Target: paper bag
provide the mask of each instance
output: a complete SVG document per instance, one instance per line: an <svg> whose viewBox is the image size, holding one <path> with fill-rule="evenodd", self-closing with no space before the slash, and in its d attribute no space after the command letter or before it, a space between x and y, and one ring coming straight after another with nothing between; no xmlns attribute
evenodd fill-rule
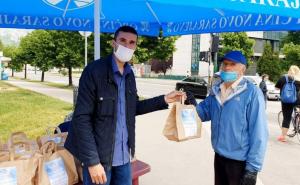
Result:
<svg viewBox="0 0 300 185"><path fill-rule="evenodd" d="M39 148L36 141L34 140L30 140L26 135L24 132L15 132L11 134L7 144L8 148L12 148L12 146L14 146L16 154L24 152L23 151L23 149L20 149L20 152L19 149L17 147L22 145L15 145L18 143L27 143L27 147L29 143L30 148L30 152L31 151L35 152L39 150Z"/></svg>
<svg viewBox="0 0 300 185"><path fill-rule="evenodd" d="M201 131L202 123L198 115L194 106L192 105L184 105L183 103L177 102L175 103L174 103L170 113L169 113L165 126L163 130L163 135L168 139L173 141L177 141L177 142L201 137Z"/></svg>
<svg viewBox="0 0 300 185"><path fill-rule="evenodd" d="M44 136L40 136L37 138L37 142L39 146L40 147L46 143L46 142L50 141L54 141L59 147L63 147L68 133L67 132L63 132L63 134L59 128L59 127L48 127L46 131L46 135ZM57 134L54 134L53 130L52 132L52 128L56 128L55 129L57 132Z"/></svg>
<svg viewBox="0 0 300 185"><path fill-rule="evenodd" d="M75 165L77 170L78 176L80 181L83 182L83 169L82 164L78 159L74 158L75 162Z"/></svg>
<svg viewBox="0 0 300 185"><path fill-rule="evenodd" d="M18 145L22 145L25 146L26 150L21 154L22 153L19 153L17 158L14 152L15 148L14 144L12 145L8 152L4 151L0 152L0 184L3 185L34 185L35 183L35 177L38 164L39 158L38 154L32 151L27 151L27 149L30 149L30 143L18 143Z"/></svg>
<svg viewBox="0 0 300 185"><path fill-rule="evenodd" d="M46 143L41 147L40 151L42 155L41 159L39 160L39 164L38 171L36 179L37 184L42 185L72 185L77 183L78 181L78 176L75 165L73 156L66 150L64 149L57 149L57 145L52 141L50 141Z"/></svg>

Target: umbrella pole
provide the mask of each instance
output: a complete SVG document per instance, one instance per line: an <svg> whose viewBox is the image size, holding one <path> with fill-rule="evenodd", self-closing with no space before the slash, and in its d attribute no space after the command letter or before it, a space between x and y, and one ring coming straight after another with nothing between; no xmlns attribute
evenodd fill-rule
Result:
<svg viewBox="0 0 300 185"><path fill-rule="evenodd" d="M100 18L101 4L101 0L95 0L94 3L94 60L96 60L100 58Z"/></svg>

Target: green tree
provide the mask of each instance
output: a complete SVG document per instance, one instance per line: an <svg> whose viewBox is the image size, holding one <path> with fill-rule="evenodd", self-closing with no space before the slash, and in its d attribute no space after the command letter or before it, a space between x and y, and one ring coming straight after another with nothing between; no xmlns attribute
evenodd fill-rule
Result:
<svg viewBox="0 0 300 185"><path fill-rule="evenodd" d="M300 66L300 46L299 44L289 43L287 44L285 44L282 50L284 55L285 55L285 61L290 65L295 65Z"/></svg>
<svg viewBox="0 0 300 185"><path fill-rule="evenodd" d="M138 50L137 51L136 56L139 62L139 63L143 63L149 61L149 59L156 59L161 61L165 61L169 60L172 56L174 51L176 50L175 45L175 41L179 38L177 37L165 37L159 36L157 37L140 37L139 40Z"/></svg>
<svg viewBox="0 0 300 185"><path fill-rule="evenodd" d="M266 44L264 48L263 54L258 61L257 68L260 75L264 74L268 74L271 81L277 81L279 78L281 74L280 61L278 53L274 53L270 44Z"/></svg>
<svg viewBox="0 0 300 185"><path fill-rule="evenodd" d="M140 37L138 43L139 41L139 44L136 52L135 53L135 62L138 63L150 63L152 60L156 62L151 62L151 64L155 64L157 66L164 66L162 70L163 71L165 76L166 69L170 68L171 67L170 62L171 57L172 58L173 54L176 50L175 43L178 38L179 37L164 37L160 36L158 37ZM157 64L157 62L162 62L162 64L161 65Z"/></svg>
<svg viewBox="0 0 300 185"><path fill-rule="evenodd" d="M250 59L254 52L253 50L254 42L256 42L252 39L248 38L247 34L244 32L236 32L234 33L222 33L221 36L222 40L221 38L220 45L221 43L222 47L218 53L220 57L223 57L225 54L226 53L233 50L238 50L242 52L246 57L249 63L250 61Z"/></svg>
<svg viewBox="0 0 300 185"><path fill-rule="evenodd" d="M100 45L101 51L101 57L105 57L112 53L112 46L113 34L103 33L100 36L101 41Z"/></svg>
<svg viewBox="0 0 300 185"><path fill-rule="evenodd" d="M147 37L139 36L138 41L138 46L135 52L134 56L132 60L135 63L150 63L151 59L159 60L159 61L163 62L167 62L171 58L173 53L176 50L175 45L175 41L179 38L177 37L161 37L163 36L155 37ZM101 42L100 47L101 45L101 57L105 57L112 53L112 45L111 45L113 38L113 34L103 33L100 36ZM88 58L89 60L93 60L94 50L94 38L93 33L88 39Z"/></svg>
<svg viewBox="0 0 300 185"><path fill-rule="evenodd" d="M4 46L1 40L0 41L0 50L1 52L4 48Z"/></svg>
<svg viewBox="0 0 300 185"><path fill-rule="evenodd" d="M101 33L100 36L100 53L101 57L105 57L112 53L112 47L111 42L113 38L113 35L108 33ZM88 62L94 60L94 34L91 34L90 38L89 36L88 39Z"/></svg>
<svg viewBox="0 0 300 185"><path fill-rule="evenodd" d="M31 49L33 49L34 55L33 61L33 65L37 67L42 71L41 80L43 82L44 82L45 72L46 72L53 67L53 64L56 56L55 53L55 47L52 36L51 37L50 31L40 30L35 30L29 35L31 42Z"/></svg>
<svg viewBox="0 0 300 185"><path fill-rule="evenodd" d="M18 49L16 46L5 46L3 50L4 55L11 58L11 61L8 63L8 67L12 69L12 76L14 76L14 71L20 71L22 68L22 64L21 64L16 61L16 57Z"/></svg>
<svg viewBox="0 0 300 185"><path fill-rule="evenodd" d="M72 68L79 67L83 67L84 63L84 39L78 32L64 31L50 31L55 47L56 51L55 49L56 58L54 62L54 66L60 68L64 68L68 69L69 85L70 86L74 85L73 84L72 77Z"/></svg>
<svg viewBox="0 0 300 185"><path fill-rule="evenodd" d="M289 43L299 44L300 46L300 32L298 31L289 31L287 36L285 36L282 40L281 45L282 43L282 46Z"/></svg>
<svg viewBox="0 0 300 185"><path fill-rule="evenodd" d="M16 57L15 59L19 66L20 65L24 65L24 78L27 79L27 64L31 64L32 63L35 56L34 49L36 48L32 48L32 46L31 33L21 39L19 47L16 53Z"/></svg>

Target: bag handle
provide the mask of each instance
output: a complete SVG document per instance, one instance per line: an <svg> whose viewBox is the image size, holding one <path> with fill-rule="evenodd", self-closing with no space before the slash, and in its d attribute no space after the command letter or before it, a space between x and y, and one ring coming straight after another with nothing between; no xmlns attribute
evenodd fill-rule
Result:
<svg viewBox="0 0 300 185"><path fill-rule="evenodd" d="M54 128L57 133L60 134L62 133L60 128L58 127L53 126L51 127L52 126L47 127L46 132L46 133L48 136L53 135L52 129Z"/></svg>
<svg viewBox="0 0 300 185"><path fill-rule="evenodd" d="M57 150L57 146L54 141L48 141L43 145L41 146L40 150L43 155L50 155L56 152Z"/></svg>
<svg viewBox="0 0 300 185"><path fill-rule="evenodd" d="M12 145L16 142L22 141L26 141L28 140L26 134L23 132L15 132L13 133L12 133L9 139L9 143Z"/></svg>
<svg viewBox="0 0 300 185"><path fill-rule="evenodd" d="M19 141L12 144L9 148L10 160L13 161L15 159L22 159L27 158L25 159L32 157L32 156L34 152L31 147L31 145L30 141L26 140L28 141ZM16 150L18 146L24 148L24 151L20 152L20 155L18 152L20 151L16 152Z"/></svg>

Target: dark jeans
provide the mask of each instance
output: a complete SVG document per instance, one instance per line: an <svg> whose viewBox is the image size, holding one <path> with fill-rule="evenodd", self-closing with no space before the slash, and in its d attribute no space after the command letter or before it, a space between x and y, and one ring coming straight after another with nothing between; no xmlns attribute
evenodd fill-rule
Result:
<svg viewBox="0 0 300 185"><path fill-rule="evenodd" d="M264 95L265 105L265 110L267 107L267 103L268 97L267 99L267 94L262 94Z"/></svg>
<svg viewBox="0 0 300 185"><path fill-rule="evenodd" d="M105 170L106 175L107 179L107 183L103 185L132 185L131 169L131 165L130 162L126 164L121 166L112 167L112 169L108 171ZM87 167L83 167L83 185L97 185L93 183L92 183L89 172Z"/></svg>
<svg viewBox="0 0 300 185"><path fill-rule="evenodd" d="M215 153L214 165L215 175L215 185L239 185L241 184L241 180L245 171L245 167L246 165L245 161L240 161L229 159L219 155L220 154Z"/></svg>

